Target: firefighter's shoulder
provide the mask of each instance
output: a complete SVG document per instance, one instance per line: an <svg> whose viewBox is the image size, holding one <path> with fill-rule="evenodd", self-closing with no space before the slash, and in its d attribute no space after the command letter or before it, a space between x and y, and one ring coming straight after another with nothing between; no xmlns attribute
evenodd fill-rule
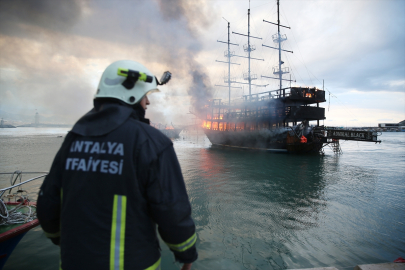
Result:
<svg viewBox="0 0 405 270"><path fill-rule="evenodd" d="M137 123L139 127L143 132L146 137L145 139L148 139L152 141L158 149L163 150L167 148L169 146L173 145L172 141L165 135L159 130L154 127L140 121L136 120Z"/></svg>

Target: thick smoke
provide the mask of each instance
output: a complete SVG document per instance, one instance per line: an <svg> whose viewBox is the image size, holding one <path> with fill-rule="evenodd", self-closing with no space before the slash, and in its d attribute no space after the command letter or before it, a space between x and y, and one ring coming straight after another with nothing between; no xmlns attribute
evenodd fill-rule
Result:
<svg viewBox="0 0 405 270"><path fill-rule="evenodd" d="M192 79L191 86L186 90L191 99L192 111L196 116L201 117L202 115L202 108L212 96L213 91L210 80L204 69L195 59L196 54L201 50L201 46L197 43L192 43L193 46L188 48L187 52L181 55L182 61ZM212 21L203 11L205 4L201 1L173 0L168 1L162 0L158 0L159 6L165 20L187 20L187 28L191 38L198 40L196 37L202 28L207 28ZM175 52L171 61L177 62L178 56Z"/></svg>
<svg viewBox="0 0 405 270"><path fill-rule="evenodd" d="M147 116L154 122L174 122L178 119L183 119L188 110L187 103L210 98L210 89L207 76L196 59L202 48L197 35L212 23L214 14L206 12L206 3L202 1L79 1L65 1L61 3L50 0L32 1L12 0L0 0L0 66L2 75L0 79L0 111L4 111L34 115L36 108L41 115L58 117L59 121L72 123L91 108L93 96L102 72L111 62L124 59L135 60L142 63L158 77L168 69L174 74L171 83L161 88L162 92L151 98L154 103L147 110Z"/></svg>
<svg viewBox="0 0 405 270"><path fill-rule="evenodd" d="M204 29L209 27L213 20L208 14L213 12L212 9L208 11L208 9L204 1L200 0L195 1L181 0L157 0L159 4L160 10L166 20L187 20L187 27L191 35L196 36L202 28Z"/></svg>
<svg viewBox="0 0 405 270"><path fill-rule="evenodd" d="M0 0L0 33L3 35L18 36L35 38L35 32L30 37L30 31L27 31L26 25L34 26L55 31L60 31L64 32L69 31L74 24L80 19L84 3L76 0L59 1L41 0L30 1L22 0Z"/></svg>
<svg viewBox="0 0 405 270"><path fill-rule="evenodd" d="M202 69L201 67L197 67L197 68L190 71L193 79L192 87L189 88L188 92L192 99L192 104L193 112L197 117L201 118L205 117L203 115L204 111L203 109L204 105L206 105L208 100L212 99L212 88L211 83L207 75L201 71Z"/></svg>

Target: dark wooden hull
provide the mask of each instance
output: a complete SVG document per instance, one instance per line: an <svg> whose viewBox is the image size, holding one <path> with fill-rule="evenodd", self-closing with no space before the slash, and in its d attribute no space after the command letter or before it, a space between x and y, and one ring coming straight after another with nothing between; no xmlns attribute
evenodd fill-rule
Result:
<svg viewBox="0 0 405 270"><path fill-rule="evenodd" d="M307 143L301 143L298 137L290 135L287 129L269 130L241 131L221 131L206 129L204 129L205 134L214 146L231 147L254 150L264 150L272 152L284 152L300 154L316 154L320 153L323 146L323 143L319 140L314 141L309 139Z"/></svg>

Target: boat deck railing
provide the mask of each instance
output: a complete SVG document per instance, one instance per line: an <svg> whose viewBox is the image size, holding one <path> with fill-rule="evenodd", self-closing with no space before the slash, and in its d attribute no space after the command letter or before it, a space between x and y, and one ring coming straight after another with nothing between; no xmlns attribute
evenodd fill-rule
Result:
<svg viewBox="0 0 405 270"><path fill-rule="evenodd" d="M248 95L244 95L239 99L232 100L230 105L226 101L222 103L222 99L215 99L211 100L210 106L227 108L238 107L246 105L246 103L255 103L263 101L280 100L284 99L295 100L299 100L311 104L309 103L325 102L325 91L318 89L315 87L289 87L285 88L274 90L257 93Z"/></svg>
<svg viewBox="0 0 405 270"><path fill-rule="evenodd" d="M26 180L22 182L22 171L16 171L12 173L0 173L0 175L4 175L7 174L11 175L10 184L12 185L6 188L0 189L0 198L2 198L2 197L7 190L10 190L17 187L22 186L22 185L27 183L44 177L47 176L48 172L23 172L26 174L42 174L42 175ZM16 183L19 178L20 181L21 182L16 184Z"/></svg>

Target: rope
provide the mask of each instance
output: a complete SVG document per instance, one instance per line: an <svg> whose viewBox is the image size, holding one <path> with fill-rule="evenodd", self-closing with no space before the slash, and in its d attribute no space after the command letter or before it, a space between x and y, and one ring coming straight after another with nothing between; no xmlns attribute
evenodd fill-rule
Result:
<svg viewBox="0 0 405 270"><path fill-rule="evenodd" d="M42 175L22 182L22 171L18 170L12 173L0 173L1 174L11 174L10 181L11 186L4 189L0 189L0 225L8 225L26 223L32 221L37 218L36 213L36 206L30 203L27 195L21 193L27 192L22 189L22 185L26 183L46 176L47 174ZM10 200L13 197L15 201L20 203L9 209L8 208L4 201L6 199ZM17 187L17 194L11 194L11 190ZM4 193L9 189L9 193L3 197ZM28 172L31 173L45 173L43 172ZM18 184L15 183L19 180Z"/></svg>
<svg viewBox="0 0 405 270"><path fill-rule="evenodd" d="M23 205L23 202L27 200L28 199L22 196L17 196L21 198L21 203L13 208L9 210L7 208L3 200L0 200L0 226L3 225L8 225L26 223L32 221L37 218L36 217L36 207L32 205ZM23 214L20 210L24 208L28 208L28 212Z"/></svg>
<svg viewBox="0 0 405 270"><path fill-rule="evenodd" d="M3 200L0 200L1 204L0 202L0 214L1 220L6 219L8 219L9 215L7 208L4 203Z"/></svg>

